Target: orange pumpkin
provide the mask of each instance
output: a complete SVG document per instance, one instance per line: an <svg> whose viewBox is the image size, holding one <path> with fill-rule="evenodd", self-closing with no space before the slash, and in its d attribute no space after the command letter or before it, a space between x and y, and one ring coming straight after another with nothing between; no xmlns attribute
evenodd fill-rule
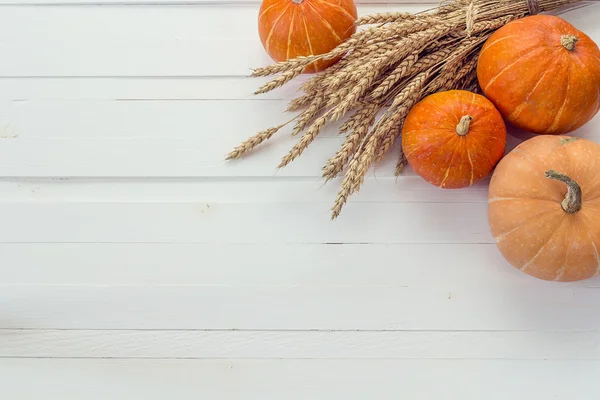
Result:
<svg viewBox="0 0 600 400"><path fill-rule="evenodd" d="M263 0L259 12L258 23L260 39L267 53L277 62L301 56L316 55L327 53L353 34L356 30L357 9L353 0ZM328 60L317 60L305 68L304 73L311 73L320 71L337 62L340 58Z"/></svg>
<svg viewBox="0 0 600 400"><path fill-rule="evenodd" d="M402 134L402 148L409 164L417 174L433 185L443 188L461 188L469 186L490 174L494 167L504 154L506 145L506 127L501 115L491 102L481 95L462 90L450 90L429 95L414 106L409 113L403 125Z"/></svg>
<svg viewBox="0 0 600 400"><path fill-rule="evenodd" d="M575 281L589 278L600 274L600 145L588 140L566 136L540 135L521 143L500 161L490 181L488 218L492 233L499 249L508 262L525 273L544 280L563 281Z"/></svg>
<svg viewBox="0 0 600 400"><path fill-rule="evenodd" d="M573 131L586 123L596 115L600 108L600 51L597 45L585 34L561 18L549 15L535 15L511 22L494 32L485 43L480 53L477 69L478 80L485 96L492 101L507 121L516 127L537 134L563 134Z"/></svg>

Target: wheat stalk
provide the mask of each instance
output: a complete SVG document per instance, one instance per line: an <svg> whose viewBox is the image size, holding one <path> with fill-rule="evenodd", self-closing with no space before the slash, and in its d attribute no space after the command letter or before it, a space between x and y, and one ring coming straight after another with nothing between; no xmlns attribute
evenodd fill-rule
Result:
<svg viewBox="0 0 600 400"><path fill-rule="evenodd" d="M355 25L385 24L388 23L404 21L409 20L413 20L417 18L417 16L413 14L404 12L386 12L388 13L383 13L368 15L358 18Z"/></svg>
<svg viewBox="0 0 600 400"><path fill-rule="evenodd" d="M381 160L401 135L403 122L412 107L423 98L435 92L452 89L479 90L475 72L479 50L492 33L509 22L532 14L536 10L543 12L578 3L582 0L447 0L444 4L419 13L391 12L362 16L356 20L356 26L365 26L328 53L295 58L252 70L252 76L279 75L260 87L255 94L262 94L277 89L298 76L314 61L338 58L337 62L325 70L310 77L301 86L302 94L288 102L287 111L301 111L297 116L284 124L267 129L249 138L228 154L227 159L238 159L271 137L284 126L295 120L292 135L303 134L287 155L282 158L279 168L283 168L301 155L327 125L351 115L339 128L339 133L347 135L343 144L322 168L323 179L328 182L347 168L332 208L332 219L336 218L352 194L358 192L371 166ZM398 176L408 164L405 156L401 150L394 173ZM375 118L381 110L386 110L380 118Z"/></svg>

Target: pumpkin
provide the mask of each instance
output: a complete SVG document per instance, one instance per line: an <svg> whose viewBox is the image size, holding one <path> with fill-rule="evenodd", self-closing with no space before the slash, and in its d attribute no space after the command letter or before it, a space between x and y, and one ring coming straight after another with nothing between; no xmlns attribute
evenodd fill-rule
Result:
<svg viewBox="0 0 600 400"><path fill-rule="evenodd" d="M493 102L506 120L515 127L537 134L551 134L558 135L572 132L592 119L600 109L600 49L588 36L560 17L548 15L534 15L510 22L493 33L484 44L480 52L477 68L477 77L484 95Z"/></svg>
<svg viewBox="0 0 600 400"><path fill-rule="evenodd" d="M318 55L327 53L352 35L356 30L357 9L353 0L263 0L259 9L258 25L260 39L264 48L271 58L278 62L301 56ZM340 57L327 60L318 60L307 66L303 72L310 73L321 71L338 61Z"/></svg>
<svg viewBox="0 0 600 400"><path fill-rule="evenodd" d="M402 149L411 168L426 181L441 188L461 188L469 186L490 174L494 167L504 154L506 145L506 126L501 115L491 102L481 95L463 90L450 90L429 95L414 106L407 116L402 128Z"/></svg>
<svg viewBox="0 0 600 400"><path fill-rule="evenodd" d="M503 158L497 166L490 181L488 204L488 216L491 232L501 253L510 264L527 274L544 280L563 281L576 281L590 278L600 274L600 145L585 139L560 135L539 135L523 142Z"/></svg>

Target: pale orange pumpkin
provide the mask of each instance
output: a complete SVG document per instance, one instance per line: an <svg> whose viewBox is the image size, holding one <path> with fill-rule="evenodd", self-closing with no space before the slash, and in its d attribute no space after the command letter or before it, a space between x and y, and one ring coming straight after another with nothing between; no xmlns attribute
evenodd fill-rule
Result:
<svg viewBox="0 0 600 400"><path fill-rule="evenodd" d="M300 56L319 55L327 53L352 35L356 30L357 9L353 0L263 0L259 11L258 24L260 39L266 51L272 59L278 62ZM303 73L311 73L321 71L338 61L340 57L332 59L316 61L306 67Z"/></svg>
<svg viewBox="0 0 600 400"><path fill-rule="evenodd" d="M491 232L501 253L508 262L525 273L544 280L563 281L576 281L590 278L600 273L600 145L589 140L567 136L539 135L523 142L501 160L494 171L489 185L488 215Z"/></svg>
<svg viewBox="0 0 600 400"><path fill-rule="evenodd" d="M485 96L493 102L506 120L514 126L536 134L565 134L573 131L591 120L600 109L600 49L588 36L560 17L548 15L534 15L510 22L493 33L483 46L479 56L477 74L479 83Z"/></svg>
<svg viewBox="0 0 600 400"><path fill-rule="evenodd" d="M469 186L490 174L494 167L504 154L506 143L506 127L502 117L491 102L481 95L462 90L450 90L429 95L414 106L409 113L402 127L402 148L409 164L416 173L431 184L443 188L461 188Z"/></svg>

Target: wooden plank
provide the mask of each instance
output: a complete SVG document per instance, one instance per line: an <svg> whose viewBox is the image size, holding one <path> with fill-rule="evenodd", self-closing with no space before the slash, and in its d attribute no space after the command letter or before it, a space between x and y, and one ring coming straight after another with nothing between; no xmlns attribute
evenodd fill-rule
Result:
<svg viewBox="0 0 600 400"><path fill-rule="evenodd" d="M12 38L0 42L0 53L4 57L0 66L0 77L105 76L248 76L252 68L272 63L260 43L257 30L257 3L232 7L217 4L210 6L123 7L119 6L89 7L33 7L5 6L0 14L0 37ZM562 15L596 40L600 39L600 29L597 23L597 6L592 6ZM416 12L430 7L424 4L360 6L360 15L381 11L403 11Z"/></svg>
<svg viewBox="0 0 600 400"><path fill-rule="evenodd" d="M600 360L600 337L596 331L566 332L481 332L383 331L373 332L355 331L351 332L319 331L199 331L83 330L0 330L0 359L8 357L29 358L49 358L190 359L505 359L528 360L560 360L567 359Z"/></svg>
<svg viewBox="0 0 600 400"><path fill-rule="evenodd" d="M118 6L90 7L29 7L11 6L3 7L0 16L0 36L11 37L11 41L0 41L0 50L5 61L0 66L0 76L30 77L37 76L82 76L248 76L253 68L269 64L273 62L264 50L259 38L257 24L258 4L239 5L232 7L218 4L203 6L122 7ZM360 6L360 14L397 9L414 12L430 8L426 5L375 6Z"/></svg>
<svg viewBox="0 0 600 400"><path fill-rule="evenodd" d="M576 284L537 285L533 281L526 290L522 287L333 287L326 288L272 287L257 287L149 286L145 287L61 286L4 286L0 292L0 328L25 329L71 329L216 330L487 330L511 330L528 331L551 330L600 330L600 320L596 318L600 295L598 288L586 288ZM199 264L207 261L200 256L196 259Z"/></svg>
<svg viewBox="0 0 600 400"><path fill-rule="evenodd" d="M7 286L62 286L147 286L180 285L254 287L430 287L445 288L464 287L519 287L523 288L544 286L555 287L555 283L537 280L509 266L493 244L276 244L126 243L0 243L2 285ZM599 278L577 283L575 287L599 287Z"/></svg>
<svg viewBox="0 0 600 400"><path fill-rule="evenodd" d="M134 242L157 243L183 242L190 243L445 243L494 243L487 221L487 203L408 203L399 205L394 203L349 203L344 215L334 222L330 221L330 203L296 203L282 196L279 203L247 203L173 202L152 201L140 202L84 202L4 203L0 209L0 242L10 243L23 242L45 242L50 243L73 242L104 242L113 243Z"/></svg>
<svg viewBox="0 0 600 400"><path fill-rule="evenodd" d="M324 185L319 179L313 178L291 177L257 178L251 179L232 177L217 178L182 178L170 179L166 178L106 179L59 179L55 178L41 179L0 179L0 203L9 202L25 202L29 203L50 202L144 202L151 201L195 203L202 201L213 203L275 203L279 202L308 203L331 203L338 192L341 178ZM368 177L363 184L363 189L352 201L370 203L486 203L488 199L488 188L489 178L461 190L445 190L429 184L421 178L413 174L407 175L400 178Z"/></svg>
<svg viewBox="0 0 600 400"><path fill-rule="evenodd" d="M72 243L58 244L2 243L0 247L0 274L4 286L46 285L83 286L142 286L187 285L241 287L418 287L422 286L443 288L466 287L537 287L554 285L530 277L507 265L493 244L402 244L338 245L316 244L192 244L188 243L146 244ZM599 281L594 279L583 283L578 286L599 286Z"/></svg>
<svg viewBox="0 0 600 400"><path fill-rule="evenodd" d="M252 94L264 83L270 78L251 77L126 77L54 78L33 77L9 78L0 79L0 101L49 100L247 100L254 101L280 99L289 100L299 95L299 88L310 76L303 75L276 90L262 95Z"/></svg>
<svg viewBox="0 0 600 400"><path fill-rule="evenodd" d="M309 399L391 399L399 396L414 399L459 398L469 400L503 400L517 393L527 397L590 400L597 399L600 394L597 376L600 365L597 361L547 360L516 361L512 360L109 360L40 360L2 359L0 363L0 373L3 377L0 394L4 398L59 400L70 398L130 400L136 398L149 400L180 399L196 399L200 396L211 399L286 400Z"/></svg>
<svg viewBox="0 0 600 400"><path fill-rule="evenodd" d="M109 101L93 100L85 101L67 100L63 101L42 100L8 102L0 106L0 167L4 176L245 176L321 176L322 166L337 152L345 138L337 135L336 125L329 126L311 147L304 152L302 158L279 171L275 168L300 137L290 137L290 125L254 153L265 153L262 157L249 157L241 162L226 162L225 157L233 148L257 132L290 119L295 114L285 113L285 102L273 100L252 102L244 101ZM387 177L393 174L394 157L390 157Z"/></svg>
<svg viewBox="0 0 600 400"><path fill-rule="evenodd" d="M241 100L141 101L79 100L57 100L7 101L0 104L0 167L4 176L17 177L219 177L227 176L250 177L321 177L323 167L329 158L335 155L346 137L338 134L337 128L342 121L326 127L316 140L294 162L282 169L276 169L282 159L300 138L290 136L291 124L242 160L225 161L227 153L256 132L287 121L296 114L285 112L286 102L281 100L247 101ZM399 141L381 163L376 165L378 177L393 177ZM573 134L594 140L600 140L600 115ZM524 138L511 132L507 149L511 149Z"/></svg>

